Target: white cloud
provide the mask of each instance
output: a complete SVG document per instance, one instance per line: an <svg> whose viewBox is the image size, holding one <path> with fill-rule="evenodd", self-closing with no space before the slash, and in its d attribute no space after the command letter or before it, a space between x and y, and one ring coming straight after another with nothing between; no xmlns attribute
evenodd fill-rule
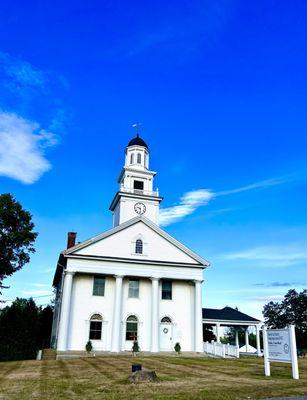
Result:
<svg viewBox="0 0 307 400"><path fill-rule="evenodd" d="M242 192L258 189L262 189L282 184L287 183L294 180L294 176L288 175L290 176L284 176L265 180L261 181L241 187L233 189L217 192L216 195L217 196L229 195Z"/></svg>
<svg viewBox="0 0 307 400"><path fill-rule="evenodd" d="M225 254L219 257L224 260L239 261L248 262L254 266L275 267L285 267L293 265L298 264L307 260L307 247L305 246L300 247L293 245L286 246L262 246L231 253Z"/></svg>
<svg viewBox="0 0 307 400"><path fill-rule="evenodd" d="M161 225L165 226L178 221L186 216L191 214L199 207L206 204L214 197L214 193L210 190L206 189L201 189L199 190L191 191L184 194L180 199L179 204L166 208L160 210L160 215L159 220Z"/></svg>
<svg viewBox="0 0 307 400"><path fill-rule="evenodd" d="M21 90L25 87L34 87L42 89L44 88L47 80L45 73L35 68L29 63L21 59L16 58L6 53L0 52L0 70L2 70L4 74L7 78L6 84L11 86L12 89L16 89Z"/></svg>
<svg viewBox="0 0 307 400"><path fill-rule="evenodd" d="M284 296L282 295L270 295L268 296L255 296L252 300L267 302L272 301L280 301L284 299Z"/></svg>
<svg viewBox="0 0 307 400"><path fill-rule="evenodd" d="M49 284L35 283L34 283L31 285L38 288L48 287L52 286Z"/></svg>
<svg viewBox="0 0 307 400"><path fill-rule="evenodd" d="M37 272L42 273L44 274L45 273L50 273L55 271L55 268L45 268L47 269L42 269Z"/></svg>
<svg viewBox="0 0 307 400"><path fill-rule="evenodd" d="M224 196L259 189L263 189L274 186L307 179L306 171L300 171L296 173L261 181L244 186L238 188L215 192L210 189L201 189L185 193L180 199L179 204L166 208L162 208L160 211L160 225L165 226L177 222L186 216L191 214L199 207L208 204L210 200L219 196ZM211 211L211 216L215 214L232 210L226 208L226 209Z"/></svg>
<svg viewBox="0 0 307 400"><path fill-rule="evenodd" d="M49 291L51 290L45 290L36 289L32 290L26 290L22 292L25 296L33 297L38 296L53 296L53 293Z"/></svg>
<svg viewBox="0 0 307 400"><path fill-rule="evenodd" d="M51 165L44 155L44 149L49 146L54 146L57 142L56 135L41 128L37 122L27 120L14 113L0 112L0 175L12 178L20 181L26 184L31 184L35 182L47 171L51 168Z"/></svg>

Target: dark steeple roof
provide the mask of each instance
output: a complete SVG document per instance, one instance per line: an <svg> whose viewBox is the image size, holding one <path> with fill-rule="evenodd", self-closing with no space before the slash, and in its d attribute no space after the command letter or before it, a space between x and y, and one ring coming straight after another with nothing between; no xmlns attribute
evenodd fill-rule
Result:
<svg viewBox="0 0 307 400"><path fill-rule="evenodd" d="M148 147L144 140L141 138L140 137L138 133L137 133L136 137L129 141L131 142L128 143L128 147L133 146L140 146L144 147L148 149Z"/></svg>
<svg viewBox="0 0 307 400"><path fill-rule="evenodd" d="M253 321L258 322L260 321L250 316L230 307L227 306L222 309L218 309L204 308L202 310L202 315L204 319L222 320L235 321Z"/></svg>

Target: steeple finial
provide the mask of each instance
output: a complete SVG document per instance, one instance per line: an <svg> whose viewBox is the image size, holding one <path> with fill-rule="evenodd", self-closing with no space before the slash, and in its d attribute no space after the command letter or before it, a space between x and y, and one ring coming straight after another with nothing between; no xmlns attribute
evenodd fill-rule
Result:
<svg viewBox="0 0 307 400"><path fill-rule="evenodd" d="M143 125L139 122L135 122L132 126L135 130L136 132L136 136L138 137L140 136L139 133L140 126Z"/></svg>

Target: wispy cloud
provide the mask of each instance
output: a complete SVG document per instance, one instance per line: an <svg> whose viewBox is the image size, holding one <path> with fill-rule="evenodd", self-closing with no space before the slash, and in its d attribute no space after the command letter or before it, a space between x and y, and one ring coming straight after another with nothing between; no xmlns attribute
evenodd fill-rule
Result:
<svg viewBox="0 0 307 400"><path fill-rule="evenodd" d="M23 295L31 297L40 296L53 296L53 294L50 290L46 290L35 289L31 290L26 290L22 291Z"/></svg>
<svg viewBox="0 0 307 400"><path fill-rule="evenodd" d="M307 286L307 284L304 282L271 282L267 283L254 283L253 286L255 286L263 288L263 287L270 288L274 288L293 287L300 286L302 287Z"/></svg>
<svg viewBox="0 0 307 400"><path fill-rule="evenodd" d="M39 288L48 287L50 288L50 284L37 283L33 283L32 286L35 287Z"/></svg>
<svg viewBox="0 0 307 400"><path fill-rule="evenodd" d="M41 128L39 124L34 121L29 121L17 115L18 114L0 111L0 175L12 178L21 181L22 183L29 184L36 182L42 175L42 174L50 169L51 165L45 156L45 151L46 147L53 146L57 143L57 139L56 135Z"/></svg>
<svg viewBox="0 0 307 400"><path fill-rule="evenodd" d="M271 295L267 296L256 296L250 299L253 300L265 302L272 301L279 301L283 300L284 296L282 295Z"/></svg>
<svg viewBox="0 0 307 400"><path fill-rule="evenodd" d="M225 254L220 256L220 258L227 261L248 262L248 265L258 266L269 267L286 267L302 263L307 261L307 247L305 246L289 245L291 246L262 246L230 253Z"/></svg>
<svg viewBox="0 0 307 400"><path fill-rule="evenodd" d="M10 79L6 80L7 85L11 85L11 89L17 89L19 90L25 87L40 88L40 89L44 88L46 84L47 78L46 74L38 69L33 67L31 64L23 60L13 57L9 54L0 52L0 64L2 72Z"/></svg>
<svg viewBox="0 0 307 400"><path fill-rule="evenodd" d="M166 208L160 210L160 224L164 226L171 224L180 220L186 216L191 214L199 207L205 205L214 197L214 193L207 189L197 190L188 192L183 195L180 199L179 204Z"/></svg>
<svg viewBox="0 0 307 400"><path fill-rule="evenodd" d="M0 176L4 176L18 180L23 183L30 184L36 182L52 166L46 157L45 148L57 144L59 136L65 131L67 119L65 108L58 94L63 94L63 89L68 88L65 80L52 71L43 71L24 60L0 51L0 84L1 88L0 95Z"/></svg>
<svg viewBox="0 0 307 400"><path fill-rule="evenodd" d="M178 3L178 8L182 11L174 14L169 5L165 4L163 13L159 10L158 18L154 18L154 24L149 23L141 26L133 37L128 37L126 41L120 45L119 49L121 54L131 57L150 51L154 55L157 51L160 55L167 54L167 57L160 57L162 63L177 62L181 62L192 57L200 52L204 53L208 47L208 49L212 48L221 31L222 32L227 21L232 16L233 4L230 0L215 0L215 1L203 3L204 2L186 2ZM156 11L154 6L152 9L153 15ZM181 29L184 25L185 29Z"/></svg>
<svg viewBox="0 0 307 400"><path fill-rule="evenodd" d="M240 187L232 189L219 191L214 191L210 189L200 189L187 192L180 199L179 204L166 208L162 208L160 212L160 223L163 227L179 221L183 218L193 213L196 209L209 203L209 201L220 196L225 196L255 190L266 189L275 186L307 179L307 175L306 171L299 171L299 172L265 180L264 180ZM217 210L212 212L212 215L221 213ZM230 211L230 209L224 209L220 212Z"/></svg>
<svg viewBox="0 0 307 400"><path fill-rule="evenodd" d="M46 269L42 269L37 272L44 274L46 273L47 274L53 272L54 272L54 268L44 268Z"/></svg>
<svg viewBox="0 0 307 400"><path fill-rule="evenodd" d="M253 190L260 189L264 189L270 187L287 183L297 180L297 176L295 175L287 175L283 176L270 179L264 180L254 183L241 187L233 189L222 191L217 192L215 196L221 196L234 194Z"/></svg>

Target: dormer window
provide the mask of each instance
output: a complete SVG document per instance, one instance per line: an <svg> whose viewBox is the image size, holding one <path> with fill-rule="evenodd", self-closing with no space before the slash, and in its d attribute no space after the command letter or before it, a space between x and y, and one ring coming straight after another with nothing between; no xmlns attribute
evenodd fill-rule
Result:
<svg viewBox="0 0 307 400"><path fill-rule="evenodd" d="M139 240L136 240L135 249L135 253L138 254L143 254L143 243L141 239L137 239Z"/></svg>
<svg viewBox="0 0 307 400"><path fill-rule="evenodd" d="M137 163L140 164L141 164L141 155L139 152L137 155Z"/></svg>

